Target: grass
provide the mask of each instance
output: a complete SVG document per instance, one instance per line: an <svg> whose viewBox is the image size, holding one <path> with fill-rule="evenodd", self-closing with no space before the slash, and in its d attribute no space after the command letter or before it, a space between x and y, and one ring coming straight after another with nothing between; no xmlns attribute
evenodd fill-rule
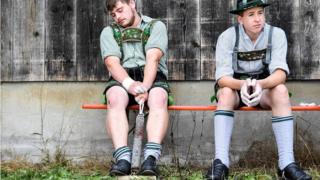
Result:
<svg viewBox="0 0 320 180"><path fill-rule="evenodd" d="M81 165L73 165L69 163L65 164L56 163L40 164L30 164L25 162L18 161L12 162L1 163L1 180L21 180L19 179L27 180L31 179L34 180L42 179L53 180L67 180L71 179L88 180L111 180L116 178L108 177L108 172L110 165L94 162L86 162ZM192 167L187 168L165 167L160 167L162 178L160 179L177 180L183 179L190 180L199 180L203 179L203 175L205 174L206 168ZM229 179L246 180L267 180L276 179L276 170L274 169L257 168L253 169L233 168ZM313 177L313 179L320 179L320 167L309 167L309 172Z"/></svg>
<svg viewBox="0 0 320 180"><path fill-rule="evenodd" d="M106 168L92 164L86 163L83 165L76 166L69 164L58 164L54 163L42 164L34 164L34 165L24 162L10 162L6 163L1 163L1 180L21 180L19 179L28 180L30 179L35 180L39 179L58 180L63 180L76 179L85 180L90 179L88 180L113 179L107 175Z"/></svg>

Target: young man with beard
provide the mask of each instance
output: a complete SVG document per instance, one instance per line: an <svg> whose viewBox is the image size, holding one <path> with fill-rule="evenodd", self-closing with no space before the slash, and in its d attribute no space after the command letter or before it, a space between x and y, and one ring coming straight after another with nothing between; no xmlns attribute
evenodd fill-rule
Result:
<svg viewBox="0 0 320 180"><path fill-rule="evenodd" d="M115 149L113 155L115 162L109 173L114 176L129 175L131 172L131 162L132 154L131 150L128 146L128 122L126 114L126 106L146 101L149 108L149 114L147 122L147 135L148 141L144 148L144 161L138 174L145 175L159 176L159 171L156 164L160 157L162 148L161 144L166 132L168 125L168 112L167 107L169 87L167 82L168 72L166 64L166 57L168 40L166 27L162 22L143 15L137 12L136 7L136 2L133 0L106 0L106 7L111 16L114 21L111 25L103 29L100 38L101 54L107 69L111 75L104 93L105 93L108 107L106 126L108 133L111 138Z"/></svg>

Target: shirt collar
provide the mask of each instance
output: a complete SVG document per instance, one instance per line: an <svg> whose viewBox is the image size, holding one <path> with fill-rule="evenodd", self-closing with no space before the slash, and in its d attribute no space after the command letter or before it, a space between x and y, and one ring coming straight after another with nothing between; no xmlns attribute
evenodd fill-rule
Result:
<svg viewBox="0 0 320 180"><path fill-rule="evenodd" d="M153 19L147 16L145 16L141 13L139 13L140 16L143 22L148 23Z"/></svg>
<svg viewBox="0 0 320 180"><path fill-rule="evenodd" d="M152 18L148 17L149 16L145 16L141 13L138 13L141 18L141 21L138 26L139 28L143 28L145 24L146 24L152 21Z"/></svg>

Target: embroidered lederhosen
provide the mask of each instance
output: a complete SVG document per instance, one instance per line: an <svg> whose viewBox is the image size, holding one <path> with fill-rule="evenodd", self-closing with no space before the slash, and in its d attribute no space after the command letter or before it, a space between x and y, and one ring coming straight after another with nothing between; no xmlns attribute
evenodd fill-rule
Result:
<svg viewBox="0 0 320 180"><path fill-rule="evenodd" d="M114 38L120 48L121 54L122 54L122 58L120 58L121 64L123 64L123 43L126 42L141 42L144 54L146 55L145 48L145 46L151 34L151 32L153 25L159 20L151 20L143 29L137 28L126 28L122 30L120 28L115 22L110 25L112 28ZM167 80L166 76L160 71L158 71L154 83L151 88L156 87L160 87L164 89L169 93L170 93L170 89ZM144 67L136 67L134 68L124 68L127 72L129 76L133 79L137 81L143 81L143 75ZM105 89L103 93L105 95L106 91L113 86L122 86L120 85L122 84L115 80L110 76Z"/></svg>
<svg viewBox="0 0 320 180"><path fill-rule="evenodd" d="M258 79L263 79L269 76L270 74L268 68L269 65L271 60L272 42L272 36L273 28L271 25L269 31L267 48L265 49L252 51L244 52L239 52L239 24L235 25L236 40L235 45L233 50L232 61L232 65L234 72L233 78L238 79L245 79L249 78ZM263 68L254 72L247 73L239 68L239 61L262 61L263 67ZM216 97L218 89L219 89L218 83L215 83L215 97Z"/></svg>

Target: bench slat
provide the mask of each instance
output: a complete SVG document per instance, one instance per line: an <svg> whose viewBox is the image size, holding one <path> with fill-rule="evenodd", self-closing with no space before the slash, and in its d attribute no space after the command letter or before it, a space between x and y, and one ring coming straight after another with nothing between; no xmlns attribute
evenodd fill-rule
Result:
<svg viewBox="0 0 320 180"><path fill-rule="evenodd" d="M217 106L210 105L206 106L200 106L202 105L197 106L177 105L171 105L173 106L168 106L168 110L172 110L189 111L211 111L216 110ZM292 106L292 111L320 111L320 105L316 105L318 106ZM108 109L108 106L104 104L83 104L82 107L82 109ZM236 110L245 111L268 111L268 109L264 109L253 107L242 107ZM134 106L130 106L129 109L133 110L137 110L139 109L138 105L132 105Z"/></svg>

